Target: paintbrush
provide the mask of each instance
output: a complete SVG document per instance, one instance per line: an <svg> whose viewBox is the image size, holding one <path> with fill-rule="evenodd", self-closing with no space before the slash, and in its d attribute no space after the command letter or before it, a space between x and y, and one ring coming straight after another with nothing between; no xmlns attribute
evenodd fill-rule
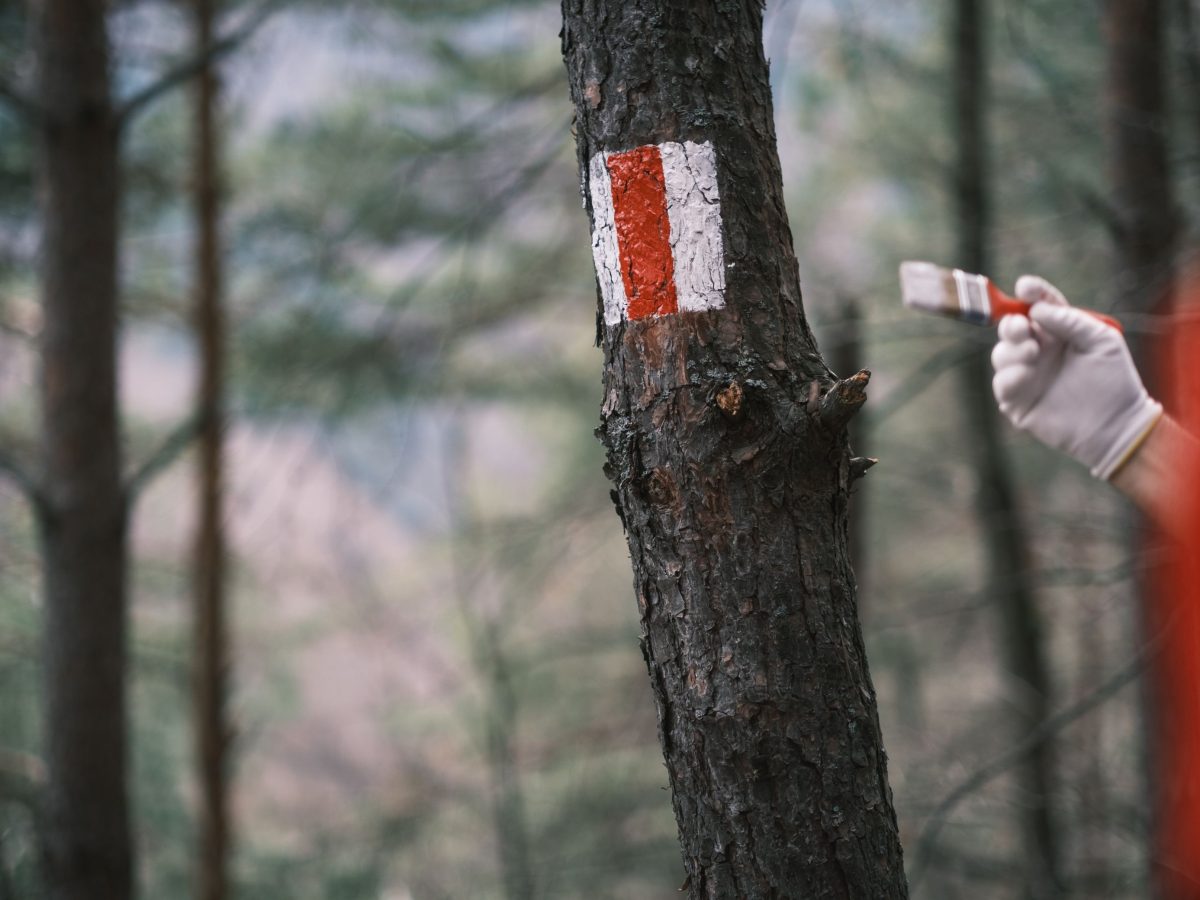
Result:
<svg viewBox="0 0 1200 900"><path fill-rule="evenodd" d="M907 261L900 264L900 275L903 304L909 308L945 316L978 325L994 325L1007 315L1027 315L1031 304L1005 294L986 276L953 270L927 262ZM1083 311L1123 333L1122 325L1115 318L1090 310Z"/></svg>

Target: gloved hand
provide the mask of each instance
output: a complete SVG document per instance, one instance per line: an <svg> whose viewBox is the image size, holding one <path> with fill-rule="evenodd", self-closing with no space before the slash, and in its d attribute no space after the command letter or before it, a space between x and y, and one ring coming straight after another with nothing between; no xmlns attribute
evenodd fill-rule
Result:
<svg viewBox="0 0 1200 900"><path fill-rule="evenodd" d="M1014 425L1088 466L1094 476L1106 480L1131 456L1162 415L1162 406L1150 397L1139 376L1121 333L1069 305L1060 291L1041 278L1026 275L1017 281L1016 296L1033 304L1028 317L1013 315L1002 319L992 361L995 372L993 390L1001 411Z"/></svg>

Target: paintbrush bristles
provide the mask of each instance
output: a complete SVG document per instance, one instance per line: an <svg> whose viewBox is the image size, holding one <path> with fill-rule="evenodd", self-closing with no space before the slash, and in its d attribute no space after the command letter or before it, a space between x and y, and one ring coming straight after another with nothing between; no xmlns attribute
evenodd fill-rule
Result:
<svg viewBox="0 0 1200 900"><path fill-rule="evenodd" d="M952 270L927 262L907 261L900 264L900 276L903 302L906 307L926 312L957 317L961 316L961 308L956 281Z"/></svg>
<svg viewBox="0 0 1200 900"><path fill-rule="evenodd" d="M900 264L900 275L903 303L909 308L950 317L965 323L985 326L997 324L1005 315L1028 315L1031 304L1028 300L1010 297L1000 290L985 276L956 269L952 270L926 262L906 261ZM1120 332L1122 328L1121 323L1109 316L1089 310L1083 311Z"/></svg>

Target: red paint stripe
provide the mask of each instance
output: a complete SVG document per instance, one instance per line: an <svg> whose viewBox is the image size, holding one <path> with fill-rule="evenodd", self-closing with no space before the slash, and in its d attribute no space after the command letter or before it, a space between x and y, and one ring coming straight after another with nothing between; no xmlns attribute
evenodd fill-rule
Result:
<svg viewBox="0 0 1200 900"><path fill-rule="evenodd" d="M656 146L646 146L609 156L607 163L611 179L615 222L622 273L628 301L627 318L634 320L653 315L671 314L678 311L665 184L661 154Z"/></svg>

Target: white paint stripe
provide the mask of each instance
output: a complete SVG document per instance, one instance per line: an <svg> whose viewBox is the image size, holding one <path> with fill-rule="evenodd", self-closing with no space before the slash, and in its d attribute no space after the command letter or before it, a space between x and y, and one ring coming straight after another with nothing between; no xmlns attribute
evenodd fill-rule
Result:
<svg viewBox="0 0 1200 900"><path fill-rule="evenodd" d="M601 152L592 157L589 167L589 178L593 215L593 232L592 239L594 263L603 301L605 322L609 325L618 324L625 316L628 305L622 274L615 224L611 180L607 165L608 154Z"/></svg>
<svg viewBox="0 0 1200 900"><path fill-rule="evenodd" d="M664 172L678 302L680 311L699 311L724 308L725 279L720 202L718 191L715 150L710 142L699 144L690 141L682 143L671 142L660 145Z"/></svg>

